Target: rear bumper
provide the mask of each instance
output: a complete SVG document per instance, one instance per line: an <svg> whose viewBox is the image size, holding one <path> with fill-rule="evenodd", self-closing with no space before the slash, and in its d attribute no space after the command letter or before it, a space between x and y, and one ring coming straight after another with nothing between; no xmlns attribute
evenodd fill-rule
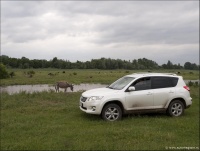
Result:
<svg viewBox="0 0 200 151"><path fill-rule="evenodd" d="M192 104L192 98L191 97L187 100L186 105L186 109L190 107Z"/></svg>

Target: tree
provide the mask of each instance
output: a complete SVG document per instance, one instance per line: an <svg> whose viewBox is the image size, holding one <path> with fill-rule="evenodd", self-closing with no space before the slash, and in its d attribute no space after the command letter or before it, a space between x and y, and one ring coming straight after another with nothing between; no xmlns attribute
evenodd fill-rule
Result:
<svg viewBox="0 0 200 151"><path fill-rule="evenodd" d="M170 60L169 62L169 59L167 63L160 66L154 61L144 58L137 59L131 60L126 61L128 60L115 59L107 58L93 59L89 61L84 62L80 61L75 62L71 62L68 60L59 59L55 57L51 60L48 61L43 59L43 60L36 59L30 60L25 57L20 58L22 59L8 57L8 56L4 55L0 56L0 63L4 64L7 68L19 68L24 69L29 68L48 68L53 67L51 68L66 69L127 69L131 70L133 69L138 70L136 69L141 69L143 70L148 69L148 70L161 68L166 69L184 69L195 70L199 70L200 66L194 63L186 62L184 65L184 67L179 64L173 64Z"/></svg>
<svg viewBox="0 0 200 151"><path fill-rule="evenodd" d="M0 60L4 65L8 65L9 63L9 57L5 55L1 55L3 56L0 56Z"/></svg>
<svg viewBox="0 0 200 151"><path fill-rule="evenodd" d="M173 67L173 66L172 62L168 60L167 65L167 69L172 69Z"/></svg>
<svg viewBox="0 0 200 151"><path fill-rule="evenodd" d="M199 69L198 65L197 65L194 63L187 62L184 64L184 68L190 70L198 70Z"/></svg>
<svg viewBox="0 0 200 151"><path fill-rule="evenodd" d="M22 68L27 69L25 68L29 68L29 59L25 57L22 57L21 60Z"/></svg>
<svg viewBox="0 0 200 151"><path fill-rule="evenodd" d="M0 79L4 79L9 77L9 75L7 71L5 66L1 63L0 64Z"/></svg>
<svg viewBox="0 0 200 151"><path fill-rule="evenodd" d="M18 68L19 66L19 59L15 58L10 58L9 62L9 66L13 68ZM5 63L4 62L4 64L5 64Z"/></svg>
<svg viewBox="0 0 200 151"><path fill-rule="evenodd" d="M192 66L190 62L186 62L184 65L185 70L186 69L190 69L189 70L193 67L190 66Z"/></svg>

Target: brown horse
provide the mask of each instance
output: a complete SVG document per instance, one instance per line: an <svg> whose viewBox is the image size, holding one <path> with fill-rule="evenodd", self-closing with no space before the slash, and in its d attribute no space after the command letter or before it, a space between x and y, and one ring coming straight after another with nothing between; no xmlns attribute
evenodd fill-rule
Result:
<svg viewBox="0 0 200 151"><path fill-rule="evenodd" d="M71 84L67 83L69 82L64 82L60 81L62 82L57 82L55 86L56 93L57 92L59 92L59 88L64 88L65 90L66 93L68 87L70 87L71 91L73 91L73 86L75 85Z"/></svg>

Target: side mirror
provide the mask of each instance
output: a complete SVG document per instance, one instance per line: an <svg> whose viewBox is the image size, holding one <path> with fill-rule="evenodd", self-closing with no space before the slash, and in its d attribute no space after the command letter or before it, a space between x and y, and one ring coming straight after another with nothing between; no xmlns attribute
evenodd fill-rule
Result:
<svg viewBox="0 0 200 151"><path fill-rule="evenodd" d="M130 91L135 91L135 87L133 86L131 86L127 89Z"/></svg>

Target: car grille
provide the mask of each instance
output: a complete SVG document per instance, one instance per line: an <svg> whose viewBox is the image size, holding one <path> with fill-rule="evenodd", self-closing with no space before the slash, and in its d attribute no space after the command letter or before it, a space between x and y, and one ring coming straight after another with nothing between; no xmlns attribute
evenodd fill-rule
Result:
<svg viewBox="0 0 200 151"><path fill-rule="evenodd" d="M87 97L85 97L81 96L80 100L83 102L85 102L87 99Z"/></svg>

